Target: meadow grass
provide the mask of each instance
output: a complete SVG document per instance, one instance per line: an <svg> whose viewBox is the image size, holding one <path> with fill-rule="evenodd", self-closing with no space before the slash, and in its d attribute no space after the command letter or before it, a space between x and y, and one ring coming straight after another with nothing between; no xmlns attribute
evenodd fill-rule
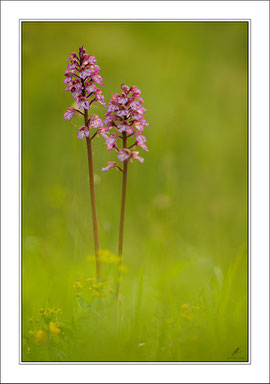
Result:
<svg viewBox="0 0 270 384"><path fill-rule="evenodd" d="M244 23L23 23L22 50L22 335L22 361L248 361L247 289L247 27ZM121 173L113 170L105 175L100 171L107 161L114 160L115 154L107 152L103 139L97 139L93 144L95 186L102 265L102 280L98 283L87 279L95 278L94 241L92 234L86 147L76 136L82 119L76 118L69 123L63 119L64 110L70 106L70 97L64 90L65 58L82 44L97 57L104 83L103 92L107 102L122 82L142 88L147 121L151 124L145 131L149 153L145 154L145 164L131 163L128 175L122 275L118 305L115 300L119 262L116 255L121 197ZM97 105L91 112L103 116L105 109Z"/></svg>

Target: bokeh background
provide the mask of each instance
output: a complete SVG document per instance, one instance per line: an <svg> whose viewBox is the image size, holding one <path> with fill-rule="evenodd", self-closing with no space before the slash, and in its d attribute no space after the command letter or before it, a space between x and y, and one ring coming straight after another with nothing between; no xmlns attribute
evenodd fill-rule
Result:
<svg viewBox="0 0 270 384"><path fill-rule="evenodd" d="M247 50L248 26L243 22L79 22L22 22L22 283L24 360L127 361L247 361L247 302L247 253L247 160L248 152L247 89L248 54ZM78 314L73 283L95 275L95 266L91 261L94 251L91 216L86 143L77 138L77 130L83 123L79 116L67 122L63 117L65 110L74 102L69 92L65 92L64 73L70 52L77 51L83 43L88 53L96 56L104 84L102 88L106 103L110 100L112 93L119 92L121 83L138 86L141 90L149 126L145 130L149 152L144 152L145 164L135 162L129 167L124 240L124 262L129 271L122 282L116 321L113 301L96 304L96 311ZM101 248L116 254L117 248L121 192L121 173L113 170L107 173L100 172L107 162L116 160L116 153L107 150L101 137L94 140L95 185ZM38 314L40 307L61 307L63 312L62 319L66 326L66 338L31 344L29 340L29 319ZM103 106L93 105L92 112L102 117L107 112ZM111 280L112 265L104 265L103 277Z"/></svg>

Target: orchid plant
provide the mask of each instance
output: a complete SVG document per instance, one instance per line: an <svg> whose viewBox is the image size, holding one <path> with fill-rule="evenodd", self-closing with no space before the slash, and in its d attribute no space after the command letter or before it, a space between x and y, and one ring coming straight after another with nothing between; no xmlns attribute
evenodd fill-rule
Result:
<svg viewBox="0 0 270 384"><path fill-rule="evenodd" d="M67 108L64 117L67 120L71 120L75 114L81 114L84 119L84 125L79 128L78 133L78 138L82 139L85 137L87 146L89 174L90 190L94 239L95 245L96 267L97 278L100 279L101 275L101 267L98 254L99 252L99 241L95 198L94 183L93 155L92 152L92 141L98 133L102 132L103 122L98 116L94 114L89 117L89 109L92 103L97 102L106 107L103 94L96 84L102 85L102 78L99 73L101 68L96 63L96 57L86 53L84 46L79 47L79 56L73 51L67 61L69 61L66 71L64 83L67 85L66 90L71 92L72 97L76 100L77 108L73 107ZM93 134L89 135L92 130Z"/></svg>
<svg viewBox="0 0 270 384"><path fill-rule="evenodd" d="M105 143L109 151L113 149L117 152L117 157L124 166L120 166L114 161L108 161L106 167L102 168L102 171L105 172L113 168L121 171L123 175L122 184L122 195L120 219L118 255L122 264L123 238L124 226L125 208L127 181L128 164L135 159L143 163L144 159L140 157L136 147L138 146L147 151L146 140L145 136L143 135L144 127L149 125L143 116L146 110L142 105L141 91L135 86L129 87L124 84L121 85L122 93L118 94L113 94L107 110L104 129L100 133L105 139ZM116 296L118 296L120 278L116 290ZM128 140L133 140L132 144L128 143Z"/></svg>
<svg viewBox="0 0 270 384"><path fill-rule="evenodd" d="M99 254L99 242L94 185L93 157L92 150L92 140L99 135L103 135L108 150L116 150L118 158L123 165L121 166L114 161L107 162L107 166L101 169L105 172L113 168L121 171L123 175L122 184L122 194L119 235L118 254L121 267L122 261L124 224L128 164L135 159L143 163L144 159L140 157L136 147L138 146L147 151L146 140L145 136L143 135L144 127L149 125L143 116L146 110L142 105L141 91L135 86L129 87L123 83L121 86L122 92L119 94L113 94L108 107L104 122L104 127L102 121L99 116L94 114L89 117L89 109L92 103L97 102L106 107L102 92L97 85L102 85L102 78L99 73L101 68L96 64L96 57L86 53L84 46L79 47L79 56L73 51L67 61L69 61L65 74L66 91L70 91L72 96L76 101L77 107L73 106L67 109L63 117L67 120L71 120L75 114L81 114L84 119L84 125L79 128L78 133L78 138L82 139L85 137L87 146L89 173L90 191L95 248L96 268L97 278L100 279L101 275L101 268ZM118 296L119 288L119 278L115 296ZM132 144L128 143L129 139L134 141Z"/></svg>

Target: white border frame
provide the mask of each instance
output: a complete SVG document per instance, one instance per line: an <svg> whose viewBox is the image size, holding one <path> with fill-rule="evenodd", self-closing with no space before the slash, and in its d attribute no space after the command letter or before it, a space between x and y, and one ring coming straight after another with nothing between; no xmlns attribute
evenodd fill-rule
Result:
<svg viewBox="0 0 270 384"><path fill-rule="evenodd" d="M1 3L2 14L1 26L2 60L2 141L1 163L2 177L2 198L5 203L2 207L2 247L2 328L4 332L1 339L2 359L2 380L7 383L18 382L64 382L71 383L80 382L84 383L95 382L129 382L131 377L133 382L202 382L209 383L224 382L269 383L269 378L269 257L269 223L268 219L269 207L269 165L268 161L269 147L269 33L269 1L197 1L119 2L111 1L103 2L89 1L85 2L33 1L5 1ZM18 155L19 143L17 133L8 129L18 110L18 102L14 96L18 82L18 62L4 60L11 52L16 51L18 46L16 25L19 19L62 17L68 19L71 15L76 18L80 16L82 6L91 13L91 18L128 18L131 14L135 19L148 18L162 18L170 19L171 15L184 19L219 19L223 17L227 19L251 19L252 23L251 84L251 99L252 103L250 113L252 132L252 140L249 144L252 155L249 168L252 174L251 189L252 204L250 208L250 217L252 218L251 253L257 258L252 264L250 294L252 301L251 319L252 323L252 365L217 366L198 365L195 370L191 367L182 365L162 366L107 366L105 370L96 365L77 367L73 365L55 366L29 366L18 364L16 348L18 337L17 328L18 310L13 304L18 298L18 285L14 278L14 267L17 268L18 243L14 227L18 221ZM12 72L12 77L6 76Z"/></svg>

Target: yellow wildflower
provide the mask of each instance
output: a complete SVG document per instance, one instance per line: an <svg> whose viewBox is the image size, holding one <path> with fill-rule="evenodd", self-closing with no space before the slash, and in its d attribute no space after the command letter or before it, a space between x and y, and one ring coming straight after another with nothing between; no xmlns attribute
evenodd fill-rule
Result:
<svg viewBox="0 0 270 384"><path fill-rule="evenodd" d="M88 278L86 279L87 283L91 284L92 283L97 279L94 278Z"/></svg>
<svg viewBox="0 0 270 384"><path fill-rule="evenodd" d="M79 290L83 288L83 287L80 281L76 281L73 286L73 288Z"/></svg>
<svg viewBox="0 0 270 384"><path fill-rule="evenodd" d="M50 332L51 332L56 335L57 335L61 332L60 328L57 327L55 322L50 322L49 325Z"/></svg>
<svg viewBox="0 0 270 384"><path fill-rule="evenodd" d="M45 342L47 338L47 336L46 332L40 329L35 332L35 336L34 341L36 344Z"/></svg>

